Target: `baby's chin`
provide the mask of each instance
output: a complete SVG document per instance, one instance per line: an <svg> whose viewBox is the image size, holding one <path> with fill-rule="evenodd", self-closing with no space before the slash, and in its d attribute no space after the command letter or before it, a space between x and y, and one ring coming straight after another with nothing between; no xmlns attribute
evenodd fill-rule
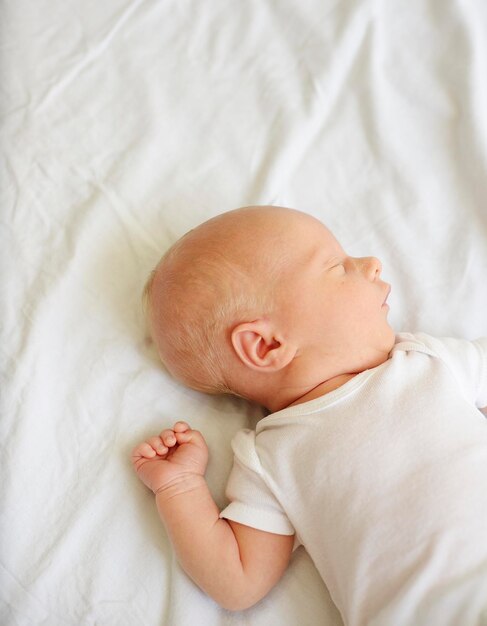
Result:
<svg viewBox="0 0 487 626"><path fill-rule="evenodd" d="M390 354L395 344L396 340L394 331L391 328L390 330L380 343L380 344L374 352L374 356L372 359L368 369L379 366L390 358Z"/></svg>
<svg viewBox="0 0 487 626"><path fill-rule="evenodd" d="M389 358L391 352L396 342L396 337L395 333L391 327L390 330L389 335L387 338L384 343L384 352L386 355L386 359Z"/></svg>

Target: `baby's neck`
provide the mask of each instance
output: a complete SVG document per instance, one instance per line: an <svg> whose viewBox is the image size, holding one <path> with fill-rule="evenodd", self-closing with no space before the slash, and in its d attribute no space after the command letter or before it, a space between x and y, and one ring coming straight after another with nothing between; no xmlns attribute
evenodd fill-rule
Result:
<svg viewBox="0 0 487 626"><path fill-rule="evenodd" d="M351 374L343 374L321 383L303 395L299 397L286 406L294 406L315 399L331 392L340 387L356 376L356 372Z"/></svg>
<svg viewBox="0 0 487 626"><path fill-rule="evenodd" d="M295 359L284 375L271 380L265 379L266 385L261 383L255 394L243 396L266 407L270 412L274 413L280 410L312 400L325 395L344 385L360 373L379 366L390 358L390 351L377 352L358 359L353 362L348 361L344 364L339 362L331 363L330 361L314 363L304 359Z"/></svg>

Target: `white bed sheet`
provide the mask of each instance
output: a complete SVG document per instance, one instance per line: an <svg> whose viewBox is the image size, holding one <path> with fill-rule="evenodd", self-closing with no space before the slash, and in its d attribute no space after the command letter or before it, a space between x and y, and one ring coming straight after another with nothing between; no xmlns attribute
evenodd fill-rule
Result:
<svg viewBox="0 0 487 626"><path fill-rule="evenodd" d="M8 0L2 3L2 84L1 339L0 624L11 626L107 626L340 625L340 618L306 553L300 547L282 581L260 604L242 613L225 612L195 587L178 566L156 512L153 498L130 470L129 450L143 437L183 417L206 435L211 454L207 480L218 503L225 506L224 487L232 462L230 439L239 428L255 423L261 410L231 398L210 398L180 387L161 369L146 335L139 295L147 274L169 244L200 221L240 205L269 203L297 207L325 220L352 255L373 254L383 259L385 280L392 283L390 319L397 329L473 338L487 333L487 4L482 0L347 1L239 0L108 0L102 1Z"/></svg>

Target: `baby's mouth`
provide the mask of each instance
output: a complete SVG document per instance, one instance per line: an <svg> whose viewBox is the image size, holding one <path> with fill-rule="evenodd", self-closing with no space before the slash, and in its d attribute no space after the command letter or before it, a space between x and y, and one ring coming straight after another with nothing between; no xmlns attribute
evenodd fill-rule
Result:
<svg viewBox="0 0 487 626"><path fill-rule="evenodd" d="M390 294L391 290L391 286L389 284L388 287L385 299L384 300L382 306L388 306L387 301L388 298Z"/></svg>

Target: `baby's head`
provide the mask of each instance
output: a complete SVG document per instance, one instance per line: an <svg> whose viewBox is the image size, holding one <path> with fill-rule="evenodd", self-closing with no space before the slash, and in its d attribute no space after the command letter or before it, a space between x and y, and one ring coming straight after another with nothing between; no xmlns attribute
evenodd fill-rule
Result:
<svg viewBox="0 0 487 626"><path fill-rule="evenodd" d="M275 207L249 207L225 213L206 222L187 233L168 250L151 274L144 290L150 330L163 363L174 376L189 386L210 393L232 392L226 375L228 358L227 341L229 328L242 320L258 318L268 315L272 307L273 282L279 277L280 260L274 253L276 235L272 231L280 211Z"/></svg>
<svg viewBox="0 0 487 626"><path fill-rule="evenodd" d="M263 206L238 209L213 218L186 234L165 254L151 275L145 289L149 326L162 361L174 376L190 387L210 393L233 393L261 402L266 390L286 387L290 398L325 377L345 372L358 372L384 361L393 345L394 335L386 320L388 307L384 305L390 287L380 280L381 263L373 257L354 259L347 255L327 228L312 216L291 209Z"/></svg>

